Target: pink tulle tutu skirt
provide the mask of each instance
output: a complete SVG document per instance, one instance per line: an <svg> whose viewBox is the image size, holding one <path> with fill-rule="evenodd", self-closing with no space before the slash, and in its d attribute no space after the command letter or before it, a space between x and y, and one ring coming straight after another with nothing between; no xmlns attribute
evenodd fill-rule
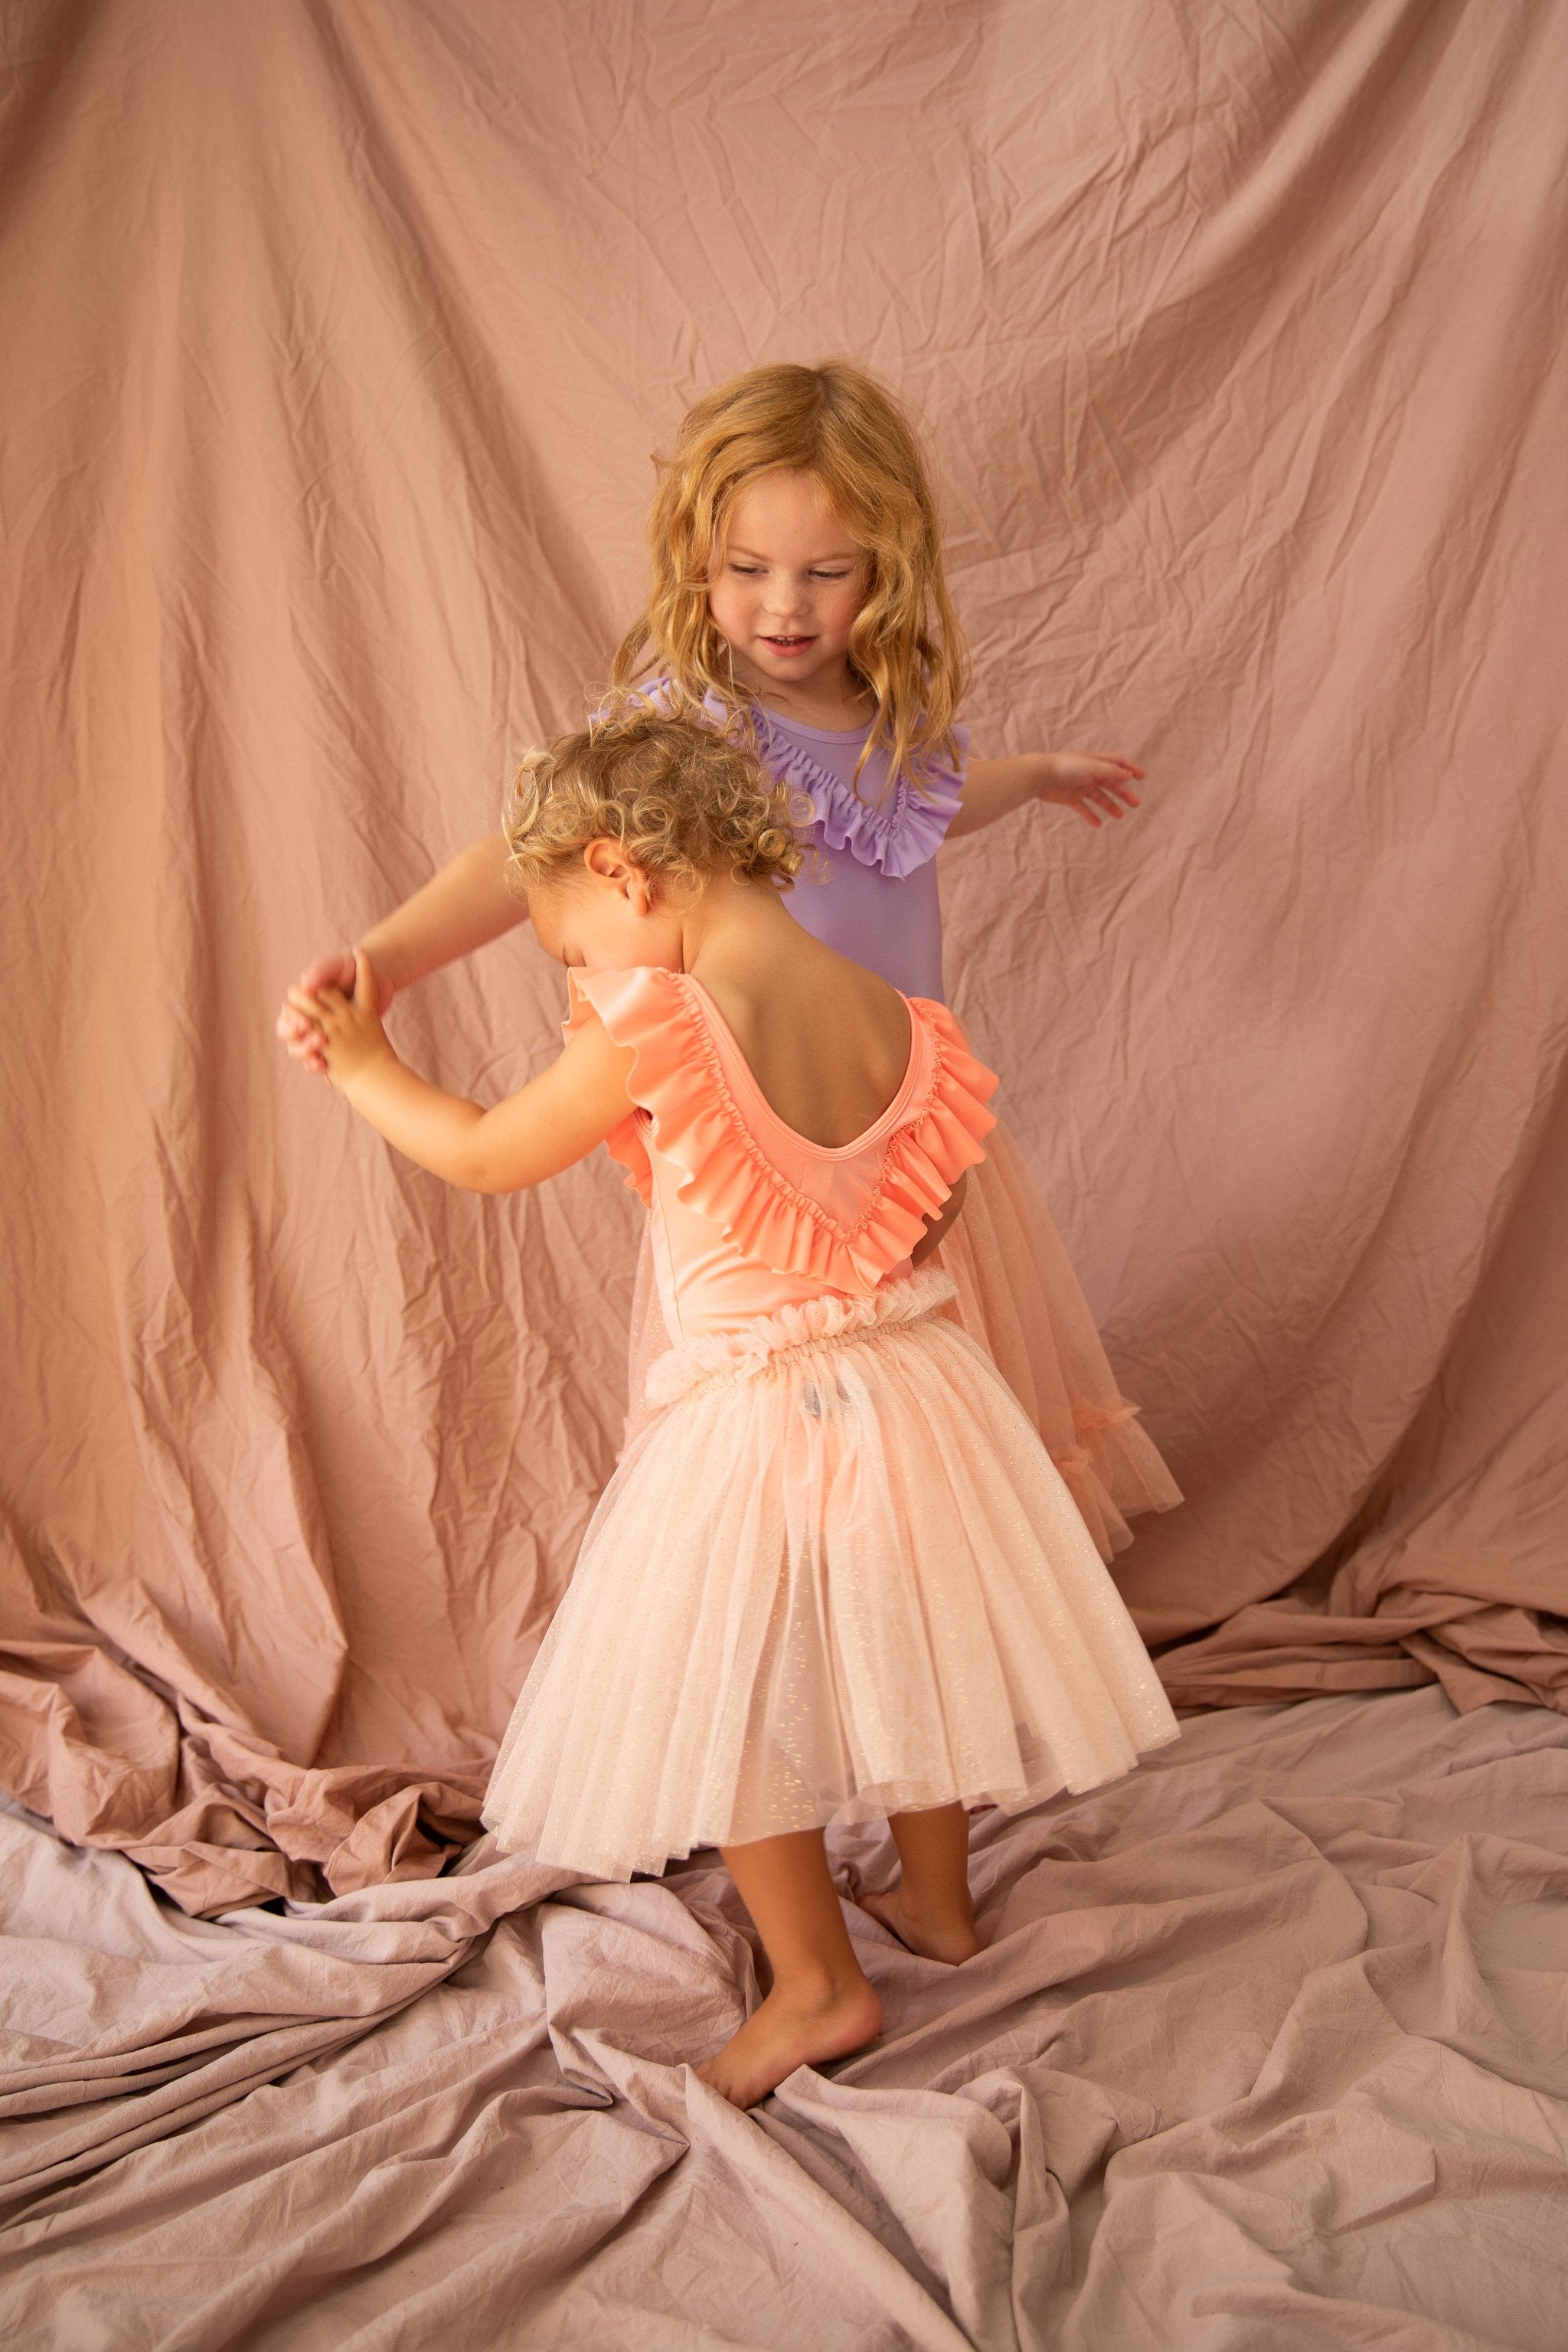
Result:
<svg viewBox="0 0 1568 2352"><path fill-rule="evenodd" d="M694 1850L958 1801L1019 1808L1061 1789L1084 1790L1118 1776L1177 1729L1163 1692L1073 1499L1026 1413L984 1352L958 1327L953 1281L930 1269L860 1299L828 1297L664 1354L647 1376L652 1418L627 1449L590 1526L575 1572L514 1710L489 1789L483 1818L505 1846L598 1878L623 1879Z"/></svg>
<svg viewBox="0 0 1568 2352"><path fill-rule="evenodd" d="M986 1160L969 1171L965 1206L943 1243L939 1262L954 1282L958 1320L995 1364L1044 1441L1104 1560L1131 1542L1131 1517L1176 1507L1183 1496L1159 1452L1137 1420L1137 1407L1122 1396L1061 1237L1012 1135L999 1123L986 1139ZM647 1423L646 1381L650 1365L670 1344L659 1307L649 1244L644 1240L633 1312L628 1444Z"/></svg>

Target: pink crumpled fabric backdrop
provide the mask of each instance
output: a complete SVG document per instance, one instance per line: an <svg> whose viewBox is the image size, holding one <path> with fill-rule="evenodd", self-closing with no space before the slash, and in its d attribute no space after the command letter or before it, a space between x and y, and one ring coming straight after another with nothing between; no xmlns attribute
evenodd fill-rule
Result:
<svg viewBox="0 0 1568 2352"><path fill-rule="evenodd" d="M282 985L315 950L354 934L495 818L511 744L575 719L637 597L648 459L695 391L760 356L852 352L901 389L929 434L944 489L954 588L978 654L977 745L1108 744L1149 766L1146 810L1112 833L1041 809L943 855L951 988L1065 1230L1121 1371L1191 1500L1142 1534L1121 1575L1177 1699L1198 1704L1439 1679L1458 1704L1568 1693L1562 1363L1568 802L1552 786L1568 499L1562 393L1565 8L1394 0L1173 16L1152 6L652 7L31 5L8 12L3 201L8 934L3 1074L13 1141L3 1381L8 1489L0 1781L77 1840L125 1849L192 1910L431 1870L471 1826L489 1757L616 1448L634 1210L605 1160L521 1200L465 1199L405 1166L280 1056L269 1025ZM563 981L522 934L405 999L395 1032L421 1067L484 1097L515 1086L553 1050Z"/></svg>
<svg viewBox="0 0 1568 2352"><path fill-rule="evenodd" d="M569 2342L1300 2352L1559 2346L1567 1634L1564 1631L1568 808L1560 782L1567 5L1552 0L1292 0L1171 11L1149 0L812 0L777 15L726 0L14 0L0 17L0 459L7 776L0 1640L1 1880L0 2306L17 2346L479 2347ZM994 1945L955 1989L850 1913L891 2021L876 2049L739 2118L686 2071L739 2021L754 1959L725 1882L700 1857L663 1885L579 1888L468 1843L494 1744L615 1453L635 1208L604 1159L528 1198L464 1199L398 1162L273 1041L281 986L495 819L511 745L575 719L637 597L648 458L695 392L757 358L839 352L879 368L922 420L944 488L953 583L978 654L977 746L1105 745L1149 766L1146 809L1103 835L1040 810L943 855L951 989L1064 1228L1121 1375L1189 1495L1117 1568L1187 1724L1180 1747L1112 1790L976 1827L975 1877ZM553 1052L563 980L522 933L409 996L394 1027L418 1066L482 1097L513 1087ZM835 1848L852 1892L890 1867L869 1832Z"/></svg>

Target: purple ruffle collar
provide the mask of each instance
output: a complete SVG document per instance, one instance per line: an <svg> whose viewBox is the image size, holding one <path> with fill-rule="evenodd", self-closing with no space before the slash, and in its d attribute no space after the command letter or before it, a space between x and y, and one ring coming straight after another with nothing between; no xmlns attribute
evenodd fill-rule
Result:
<svg viewBox="0 0 1568 2352"><path fill-rule="evenodd" d="M921 789L915 790L902 772L878 805L869 803L791 738L773 714L753 704L760 749L768 770L801 791L811 802L825 845L847 852L857 862L896 878L903 878L932 859L962 803L962 772L933 761L924 769Z"/></svg>

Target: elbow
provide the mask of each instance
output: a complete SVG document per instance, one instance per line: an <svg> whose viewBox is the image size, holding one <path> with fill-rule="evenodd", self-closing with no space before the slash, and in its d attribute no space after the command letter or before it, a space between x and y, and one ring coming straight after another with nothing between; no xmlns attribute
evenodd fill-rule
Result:
<svg viewBox="0 0 1568 2352"><path fill-rule="evenodd" d="M462 1173L453 1179L465 1190L489 1197L502 1196L530 1189L530 1179L498 1162L488 1155L475 1153Z"/></svg>
<svg viewBox="0 0 1568 2352"><path fill-rule="evenodd" d="M450 1181L463 1190L487 1197L498 1196L523 1189L515 1179L490 1166L477 1162L452 1173Z"/></svg>

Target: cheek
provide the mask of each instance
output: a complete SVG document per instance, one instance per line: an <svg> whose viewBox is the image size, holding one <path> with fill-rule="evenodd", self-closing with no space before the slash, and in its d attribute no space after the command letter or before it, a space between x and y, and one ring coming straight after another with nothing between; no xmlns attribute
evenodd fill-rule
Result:
<svg viewBox="0 0 1568 2352"><path fill-rule="evenodd" d="M866 590L861 583L847 583L835 585L819 607L825 629L847 637L865 601Z"/></svg>
<svg viewBox="0 0 1568 2352"><path fill-rule="evenodd" d="M728 637L742 634L746 610L746 584L730 575L721 574L710 583L708 603L710 617L720 633Z"/></svg>

